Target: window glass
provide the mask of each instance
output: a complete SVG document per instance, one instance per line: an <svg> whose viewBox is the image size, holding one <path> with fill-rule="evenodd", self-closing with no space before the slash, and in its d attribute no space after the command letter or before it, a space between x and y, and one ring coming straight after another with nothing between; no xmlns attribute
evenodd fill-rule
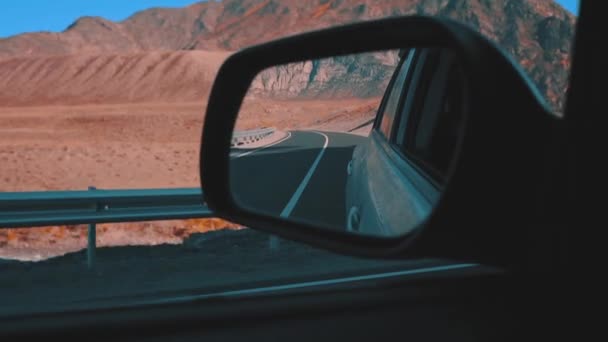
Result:
<svg viewBox="0 0 608 342"><path fill-rule="evenodd" d="M429 81L424 94L420 94L421 103L418 111L412 119L412 137L404 146L405 150L411 154L440 176L445 176L457 144L459 135L459 130L464 118L464 100L465 83L463 74L453 55L445 50L434 52L438 63L429 65L425 70Z"/></svg>
<svg viewBox="0 0 608 342"><path fill-rule="evenodd" d="M557 115L561 112L569 85L570 55L578 11L578 0L538 1L481 1L389 0L367 5L358 0L328 1L268 1L246 0L201 1L188 0L96 1L52 1L22 0L3 7L0 16L0 209L0 316L58 309L74 304L88 309L101 302L111 305L178 294L210 294L224 291L383 272L382 268L424 274L418 269L451 262L422 260L393 261L350 258L279 239L215 218L172 221L106 224L97 226L97 267L86 267L87 225L15 228L1 222L7 215L3 200L6 193L64 192L94 187L113 190L199 188L198 159L201 133L208 96L217 70L226 58L239 49L290 34L391 16L422 15L451 18L476 30L502 48L526 71ZM446 174L464 112L462 71L448 63L431 67L435 54L423 64L416 63L418 57L410 50L388 96L383 93L399 60L396 53L388 51L361 59L346 57L298 66L308 77L292 77L294 69L286 69L260 86L272 89L305 90L315 94L328 94L329 98L301 101L290 107L283 101L255 101L249 114L262 127L299 124L316 131L336 131L366 138L372 128L382 96L387 96L377 130L400 145L415 162L438 175ZM347 168L326 162L335 151L346 165L350 157L346 152L349 139L338 140L338 147L319 158L318 172L336 171L345 176ZM342 81L355 71L360 78L373 79L380 86L354 88L355 84ZM274 183L284 176L278 172L269 185L251 183L273 194L285 188ZM322 182L310 177L313 191L324 191L337 183L334 178ZM375 68L356 68L371 60ZM400 130L393 132L397 120ZM313 149L300 152L312 155Z"/></svg>
<svg viewBox="0 0 608 342"><path fill-rule="evenodd" d="M419 90L423 87L423 74L424 68L429 62L430 57L429 54L429 49L420 49L416 61L415 69L412 72L412 77L407 94L404 94L405 98L402 105L399 117L399 126L396 136L396 144L403 147L408 127L408 122L414 103L419 96L424 96L423 91Z"/></svg>
<svg viewBox="0 0 608 342"><path fill-rule="evenodd" d="M393 124L400 100L407 89L406 81L410 72L410 68L415 50L411 50L406 56L406 58L401 67L382 110L381 114L381 120L379 129L386 138L390 139L393 128Z"/></svg>

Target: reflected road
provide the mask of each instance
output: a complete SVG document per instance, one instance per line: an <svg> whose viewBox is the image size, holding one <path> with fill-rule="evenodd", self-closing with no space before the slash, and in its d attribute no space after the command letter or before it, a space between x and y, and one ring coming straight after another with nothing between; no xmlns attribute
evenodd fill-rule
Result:
<svg viewBox="0 0 608 342"><path fill-rule="evenodd" d="M318 223L325 223L341 229L345 226L345 204L346 168L355 146L364 141L366 137L345 133L309 131L291 131L290 137L274 145L253 150L241 149L233 149L230 167L230 179L234 197L241 205L276 216L288 217Z"/></svg>

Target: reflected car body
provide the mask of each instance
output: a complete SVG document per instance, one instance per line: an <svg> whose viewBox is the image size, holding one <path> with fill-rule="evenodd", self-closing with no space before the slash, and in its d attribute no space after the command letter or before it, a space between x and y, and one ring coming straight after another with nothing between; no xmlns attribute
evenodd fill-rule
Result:
<svg viewBox="0 0 608 342"><path fill-rule="evenodd" d="M440 192L431 184L411 165L389 146L385 143L377 132L373 132L365 143L355 148L352 159L349 164L346 190L347 212L347 230L359 233L384 236L392 236L403 235L413 227L403 225L403 222L411 222L415 225L427 217L438 199Z"/></svg>
<svg viewBox="0 0 608 342"><path fill-rule="evenodd" d="M383 98L372 130L365 142L357 146L347 167L346 200L346 223L348 231L371 235L393 237L408 233L428 217L440 197L443 181L458 141L465 105L465 86L455 59L448 51L437 49L411 49L400 52L401 60Z"/></svg>

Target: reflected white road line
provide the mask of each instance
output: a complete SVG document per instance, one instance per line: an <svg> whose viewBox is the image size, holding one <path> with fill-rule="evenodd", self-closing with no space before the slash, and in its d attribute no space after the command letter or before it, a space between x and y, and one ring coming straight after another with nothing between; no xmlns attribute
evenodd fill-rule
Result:
<svg viewBox="0 0 608 342"><path fill-rule="evenodd" d="M290 215L298 201L315 171L320 161L323 156L328 145L329 139L327 135L323 133L314 131L313 132L321 135L325 138L325 142L318 155L308 172L305 176L287 204L279 216L285 218Z"/></svg>
<svg viewBox="0 0 608 342"><path fill-rule="evenodd" d="M231 157L236 159L237 158L243 157L262 150L270 147L280 143L290 138L291 136L291 132L288 132L288 135L285 137L275 142L253 150L239 154L235 156L231 156Z"/></svg>

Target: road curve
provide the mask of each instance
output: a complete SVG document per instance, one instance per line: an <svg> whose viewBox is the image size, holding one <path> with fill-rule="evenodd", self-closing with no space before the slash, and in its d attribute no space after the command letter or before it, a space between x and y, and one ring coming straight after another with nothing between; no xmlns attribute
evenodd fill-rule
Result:
<svg viewBox="0 0 608 342"><path fill-rule="evenodd" d="M235 150L230 167L231 186L234 192L234 197L244 206L273 215L293 218L318 223L324 223L342 229L345 225L345 202L346 168L355 146L364 141L364 137L346 133L311 131L291 131L291 137L270 146L246 152Z"/></svg>

